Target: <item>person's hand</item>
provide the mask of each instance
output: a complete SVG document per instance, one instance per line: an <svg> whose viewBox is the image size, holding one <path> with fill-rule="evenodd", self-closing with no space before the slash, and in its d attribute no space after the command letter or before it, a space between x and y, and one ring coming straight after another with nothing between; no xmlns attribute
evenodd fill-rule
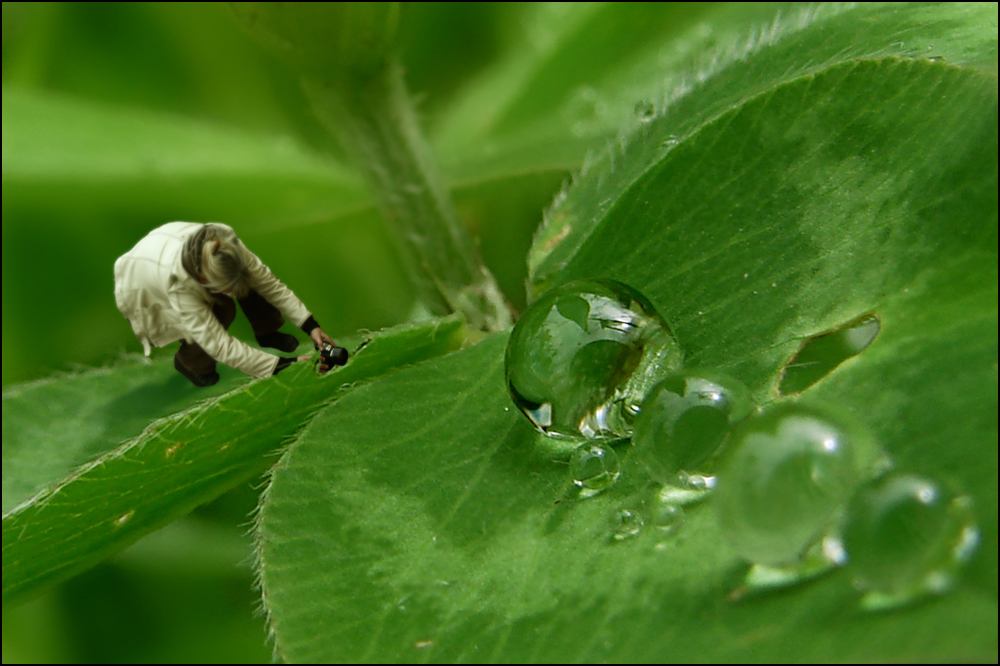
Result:
<svg viewBox="0 0 1000 666"><path fill-rule="evenodd" d="M315 349L319 350L324 342L334 346L336 346L336 344L328 335L323 332L321 328L316 327L309 334L314 343Z"/></svg>
<svg viewBox="0 0 1000 666"><path fill-rule="evenodd" d="M336 343L318 327L310 331L310 336L314 342L314 345L317 350L321 348L323 343L327 343L336 347ZM326 372L331 368L325 362L322 356L320 358L319 370L322 374Z"/></svg>

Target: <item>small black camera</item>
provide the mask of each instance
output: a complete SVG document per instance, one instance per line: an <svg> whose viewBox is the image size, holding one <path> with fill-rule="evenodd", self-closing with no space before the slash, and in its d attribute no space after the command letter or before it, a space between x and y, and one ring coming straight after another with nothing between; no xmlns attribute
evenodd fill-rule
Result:
<svg viewBox="0 0 1000 666"><path fill-rule="evenodd" d="M344 348L335 346L328 343L323 343L321 350L321 356L325 365L331 368L334 366L342 366L346 364L348 359L348 351Z"/></svg>

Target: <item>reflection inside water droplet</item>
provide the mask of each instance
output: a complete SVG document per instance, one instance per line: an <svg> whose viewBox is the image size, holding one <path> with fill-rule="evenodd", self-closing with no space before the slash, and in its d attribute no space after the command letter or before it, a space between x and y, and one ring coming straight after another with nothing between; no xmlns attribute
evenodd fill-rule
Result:
<svg viewBox="0 0 1000 666"><path fill-rule="evenodd" d="M664 321L646 299L634 289L610 280L572 282L547 292L526 310L511 333L505 358L507 383L514 402L540 431L551 437L596 439L629 435L642 398L659 379L680 366L682 353Z"/></svg>
<svg viewBox="0 0 1000 666"><path fill-rule="evenodd" d="M570 469L574 485L580 488L580 496L584 498L593 496L600 493L614 485L620 475L620 468L617 455L611 447L595 443L582 446L576 450L571 458Z"/></svg>
<svg viewBox="0 0 1000 666"><path fill-rule="evenodd" d="M941 594L950 589L957 570L970 557L978 542L979 535L969 498L954 493L927 479L911 474L890 474L861 488L850 503L844 530L844 544L852 571L859 586L869 592L862 602L863 607L874 610L895 607L930 594Z"/></svg>
<svg viewBox="0 0 1000 666"><path fill-rule="evenodd" d="M858 354L869 346L879 333L880 325L878 318L873 315L869 315L859 320L832 332L816 336L806 341L786 367L781 380L780 391L784 394L800 393L827 375L848 359Z"/></svg>

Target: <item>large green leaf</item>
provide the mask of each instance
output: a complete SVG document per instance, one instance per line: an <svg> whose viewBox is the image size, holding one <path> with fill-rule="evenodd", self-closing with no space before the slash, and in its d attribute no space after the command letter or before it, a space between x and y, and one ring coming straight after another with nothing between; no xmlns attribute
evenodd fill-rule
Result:
<svg viewBox="0 0 1000 666"><path fill-rule="evenodd" d="M31 419L18 419L8 430L7 415L21 413L4 405L3 602L84 569L209 500L264 471L287 439L324 405L350 391L354 385L390 370L453 350L463 328L461 322L453 318L393 330L378 335L344 367L318 378L309 363L295 364L276 378L250 382L151 424L142 433L84 465L54 484L60 473L108 444L103 425L131 405L145 412L116 425L122 435L165 408L161 377L151 377L144 385L136 381L133 368L36 385L9 397L20 404L50 401L80 414L79 425L60 417L53 424L56 429L75 426L76 437L65 431L61 439L35 448L36 437L48 438L45 430ZM6 505L33 487L48 486L8 511ZM13 488L8 492L8 470Z"/></svg>
<svg viewBox="0 0 1000 666"><path fill-rule="evenodd" d="M276 467L259 522L261 580L280 655L292 662L641 662L989 660L996 657L996 587L983 572L995 571L995 549L983 549L961 587L945 598L901 612L866 616L857 606L859 596L843 572L783 593L729 601L745 568L731 552L708 504L694 509L676 536L663 540L654 528L621 543L611 537L619 510L635 510L649 495L640 468L624 457L623 478L613 490L586 501L572 498L566 465L551 459L506 394L502 364L504 335L461 353L422 365L356 391L322 414ZM904 466L924 455L930 468L961 457L996 458L994 442L957 418L953 428L937 431L943 442L972 429L978 437L957 453L923 434L924 423L901 426L890 444ZM907 379L886 386L884 364L900 346L914 347L914 339L886 332L878 350L824 393L829 398L851 395L866 384L898 397ZM995 540L996 479L986 470L965 476L980 506L983 530ZM972 323L959 333L946 324L920 337L925 349L957 349L956 340L984 332ZM919 371L939 377L977 351L922 356ZM915 400L932 400L941 387L930 383Z"/></svg>
<svg viewBox="0 0 1000 666"><path fill-rule="evenodd" d="M622 447L623 479L614 489L589 500L572 500L565 465L553 460L505 393L502 365L504 337L364 387L322 414L284 457L266 494L259 527L262 584L280 652L291 661L806 661L995 660L997 647L997 103L995 8L932 6L819 10L803 18L831 18L821 31L776 31L633 133L623 147L595 161L555 206L533 252L533 292L576 278L613 278L637 287L664 313L687 352L687 364L721 367L747 382L760 404L776 399L783 369L805 340L872 313L881 320L881 333L869 347L803 392L807 397L841 405L870 426L899 467L954 483L974 498L983 535L979 550L950 595L895 613L865 614L844 571L784 592L730 601L746 566L733 555L708 503L692 511L678 535L664 544L652 529L618 544L610 538L613 519L645 498L647 482ZM810 41L843 38L852 28L871 60L807 50ZM903 33L919 55L944 55L946 61L897 58L898 45L879 41Z"/></svg>

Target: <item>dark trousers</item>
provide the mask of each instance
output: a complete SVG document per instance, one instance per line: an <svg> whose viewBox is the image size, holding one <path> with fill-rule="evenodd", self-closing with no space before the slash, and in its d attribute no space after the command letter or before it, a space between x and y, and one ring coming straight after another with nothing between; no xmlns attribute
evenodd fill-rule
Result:
<svg viewBox="0 0 1000 666"><path fill-rule="evenodd" d="M239 304L251 325L255 336L265 335L276 331L286 322L279 310L254 291L250 291L246 297L239 300ZM180 348L175 357L186 368L199 375L209 374L215 371L217 361L210 356L197 343L189 343L182 339ZM236 304L233 298L222 294L214 294L216 302L212 309L213 314L227 331L236 317Z"/></svg>

